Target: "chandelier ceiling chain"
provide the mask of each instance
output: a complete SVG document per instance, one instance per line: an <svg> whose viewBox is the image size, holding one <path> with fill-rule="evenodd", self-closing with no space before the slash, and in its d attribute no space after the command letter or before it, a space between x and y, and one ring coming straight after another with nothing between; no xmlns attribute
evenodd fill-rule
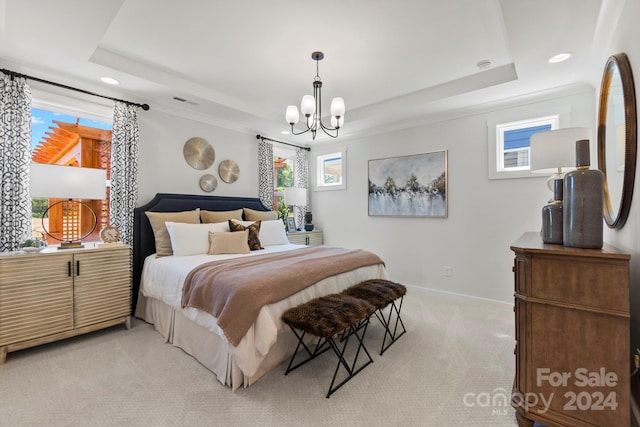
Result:
<svg viewBox="0 0 640 427"><path fill-rule="evenodd" d="M316 61L316 75L313 82L314 91L313 95L305 95L302 99L300 111L306 118L306 129L300 132L295 132L294 126L299 120L299 113L296 105L289 105L286 110L286 119L291 127L291 133L294 135L300 135L310 131L315 141L317 131L321 129L324 133L333 138L337 138L340 129L344 123L345 104L343 98L339 97L333 98L331 104L331 126L327 126L322 122L321 101L321 94L322 82L319 75L319 61L324 58L323 52L317 51L312 53L311 58Z"/></svg>

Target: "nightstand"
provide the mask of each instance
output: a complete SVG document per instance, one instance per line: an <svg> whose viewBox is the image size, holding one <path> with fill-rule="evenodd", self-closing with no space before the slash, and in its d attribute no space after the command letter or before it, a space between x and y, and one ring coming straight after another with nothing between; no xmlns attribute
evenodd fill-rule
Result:
<svg viewBox="0 0 640 427"><path fill-rule="evenodd" d="M122 323L129 329L131 318L131 273L130 260L131 248L126 245L118 245L99 247L91 243L86 248L63 250L50 247L39 253L4 253L0 255L0 363L4 362L7 353L94 331Z"/></svg>
<svg viewBox="0 0 640 427"><path fill-rule="evenodd" d="M318 230L314 230L312 231L302 231L290 233L287 234L289 242L292 244L297 244L310 246L321 245L323 244L323 236L322 231Z"/></svg>

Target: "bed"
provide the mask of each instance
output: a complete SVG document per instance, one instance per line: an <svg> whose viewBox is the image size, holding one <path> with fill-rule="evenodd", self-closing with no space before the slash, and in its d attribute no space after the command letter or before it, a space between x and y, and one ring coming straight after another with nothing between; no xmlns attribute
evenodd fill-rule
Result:
<svg viewBox="0 0 640 427"><path fill-rule="evenodd" d="M182 349L215 374L218 380L234 390L249 386L290 357L298 340L280 319L282 312L317 297L343 290L364 280L375 278L387 278L383 263L372 263L331 275L276 301L260 306L257 316L245 332L235 339L222 322L225 313L216 316L211 312L200 310L199 305L183 306L182 291L190 286L188 281L202 265L211 261L225 260L229 262L259 264L262 269L268 264L282 262L278 257L292 257L310 253L315 250L342 250L338 248L312 248L289 244L286 239L270 237L268 242L263 249L240 255L220 255L196 254L185 256L177 252L169 256L156 256L164 249L156 247L156 240L148 212L171 213L199 210L214 213L223 213L247 208L257 214L269 211L257 198L188 195L159 193L149 203L134 209L133 278L133 309L136 317L152 324L167 342ZM262 221L263 233L273 229L279 221ZM179 224L184 228L191 226Z"/></svg>

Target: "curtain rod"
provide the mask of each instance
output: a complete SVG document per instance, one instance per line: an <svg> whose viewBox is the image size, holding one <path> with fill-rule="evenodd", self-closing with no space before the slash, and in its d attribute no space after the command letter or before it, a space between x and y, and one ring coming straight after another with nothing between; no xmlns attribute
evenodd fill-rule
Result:
<svg viewBox="0 0 640 427"><path fill-rule="evenodd" d="M0 69L0 72L2 72L9 75L13 78L17 77L22 78L28 79L62 88L79 92L89 95L120 102L139 107L146 111L150 108L148 104L141 104L128 101L95 93L81 89L50 81L27 75L15 72L10 70L4 69Z"/></svg>
<svg viewBox="0 0 640 427"><path fill-rule="evenodd" d="M309 151L312 149L310 147L302 146L294 144L276 140L267 137L261 136L259 133L257 136L256 134L256 139L261 139L259 140L265 141L265 140L273 142L290 146L303 149Z"/></svg>

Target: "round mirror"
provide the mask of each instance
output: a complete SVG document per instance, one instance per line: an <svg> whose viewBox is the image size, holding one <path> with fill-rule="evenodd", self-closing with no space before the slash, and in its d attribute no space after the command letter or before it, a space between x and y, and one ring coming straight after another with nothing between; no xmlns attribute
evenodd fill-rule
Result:
<svg viewBox="0 0 640 427"><path fill-rule="evenodd" d="M635 177L637 142L637 127L635 89L630 64L627 57L623 52L612 56L608 59L602 79L599 104L597 137L598 141L598 168L604 173L604 199L603 214L605 221L609 227L619 229L623 227L628 216L632 199Z"/></svg>

